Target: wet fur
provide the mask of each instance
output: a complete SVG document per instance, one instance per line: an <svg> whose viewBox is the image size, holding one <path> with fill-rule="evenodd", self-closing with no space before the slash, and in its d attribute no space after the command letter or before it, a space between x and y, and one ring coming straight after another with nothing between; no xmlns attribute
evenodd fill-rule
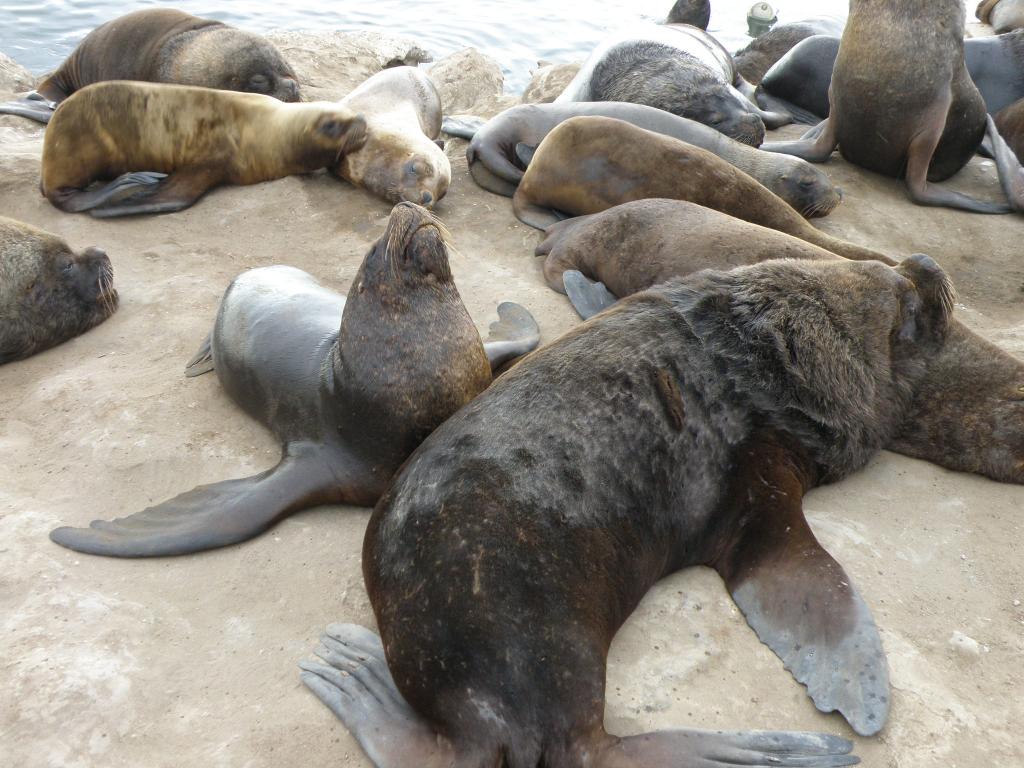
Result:
<svg viewBox="0 0 1024 768"><path fill-rule="evenodd" d="M766 72L789 51L803 40L815 35L841 35L844 24L840 19L807 19L806 20L778 25L759 37L753 39L748 45L733 56L734 63L740 75L748 82L755 85L760 83Z"/></svg>
<svg viewBox="0 0 1024 768"><path fill-rule="evenodd" d="M676 0L669 12L665 24L687 24L703 30L707 29L710 19L711 9L709 0Z"/></svg>

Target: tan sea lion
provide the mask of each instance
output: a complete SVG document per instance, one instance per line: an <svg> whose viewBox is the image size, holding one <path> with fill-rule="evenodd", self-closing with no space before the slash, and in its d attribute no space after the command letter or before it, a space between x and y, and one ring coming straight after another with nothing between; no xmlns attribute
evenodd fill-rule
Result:
<svg viewBox="0 0 1024 768"><path fill-rule="evenodd" d="M298 101L300 96L296 75L275 46L260 36L213 20L200 18L170 8L155 8L132 12L103 24L88 34L58 69L50 75L26 98L0 105L0 113L16 114L45 123L49 121L56 106L73 93L93 83L112 80L130 80L179 84L264 94L288 102Z"/></svg>
<svg viewBox="0 0 1024 768"><path fill-rule="evenodd" d="M598 212L632 200L658 197L688 200L794 236L857 260L878 258L877 252L837 239L816 229L784 201L743 172L713 154L690 144L609 117L573 117L554 128L539 146L513 198L515 214L521 221L542 230L562 218Z"/></svg>
<svg viewBox="0 0 1024 768"><path fill-rule="evenodd" d="M210 189L223 184L252 184L327 167L366 141L365 121L346 107L325 102L287 104L268 96L175 85L118 81L93 84L72 95L59 106L44 137L41 190L54 206L68 212L88 211L95 217L179 211L191 205ZM87 189L93 182L115 180L97 189Z"/></svg>
<svg viewBox="0 0 1024 768"><path fill-rule="evenodd" d="M1010 205L980 201L930 182L945 180L960 170L976 152L987 132L986 106L964 63L964 10L961 0L851 0L849 17L838 51L829 92L830 116L800 140L765 144L764 150L789 153L813 162L825 162L837 146L845 159L859 166L892 177L904 177L911 200L920 205L946 206L979 213L1005 213L1015 208L1024 210L1024 199L1010 199ZM999 165L1000 179L1008 193L1005 166Z"/></svg>
<svg viewBox="0 0 1024 768"><path fill-rule="evenodd" d="M977 7L976 16L981 22L992 26L997 35L1019 29L1024 28L1024 0L982 0Z"/></svg>
<svg viewBox="0 0 1024 768"><path fill-rule="evenodd" d="M244 410L272 430L283 446L279 465L256 476L198 487L156 506L115 521L94 521L90 528L59 528L50 535L55 542L78 551L120 557L140 557L183 554L245 541L292 513L327 502L373 506L402 462L435 427L491 383L492 368L533 348L540 341L534 321L519 305L502 304L488 344L483 344L452 280L443 226L423 208L404 202L393 209L386 231L365 256L347 299L321 286L310 274L284 265L251 270L234 279L223 299L211 334L189 366L189 376L214 370L226 392Z"/></svg>
<svg viewBox="0 0 1024 768"><path fill-rule="evenodd" d="M562 290L563 273L573 302L586 318L623 296L644 290L667 279L686 276L703 269L729 269L779 257L816 261L837 259L835 254L795 238L690 203L674 200L641 200L612 208L602 213L561 222L549 228L536 254L546 256L544 275L552 289ZM1024 363L953 319L945 347L931 360L926 376L921 380L911 414L886 448L957 471L977 473L999 481L1024 484ZM565 270L578 270L587 278L601 282L593 285ZM879 253L879 260L896 263Z"/></svg>
<svg viewBox="0 0 1024 768"><path fill-rule="evenodd" d="M5 217L0 217L0 364L22 359L62 343L91 329L111 316L117 309L119 297L113 286L113 271L109 258L101 249L91 247L80 253L73 252L63 239L42 230Z"/></svg>
<svg viewBox="0 0 1024 768"><path fill-rule="evenodd" d="M1024 98L999 111L994 116L994 121L999 133L1018 158L1024 157Z"/></svg>
<svg viewBox="0 0 1024 768"><path fill-rule="evenodd" d="M840 766L858 763L845 739L813 734L658 731L621 737L604 728L607 651L618 629L654 582L686 566L715 567L753 630L786 664L822 711L840 711L859 734L876 734L884 725L890 702L887 667L877 628L849 576L815 539L801 509L805 491L860 469L900 426L928 360L941 348L953 305L949 279L929 257L914 255L895 269L879 263L773 261L725 272L705 271L634 296L529 356L424 441L374 510L364 539L362 569L381 638L354 625L332 625L316 652L326 663L302 663L304 681L341 719L377 768L724 768L728 766Z"/></svg>
<svg viewBox="0 0 1024 768"><path fill-rule="evenodd" d="M354 184L390 202L407 201L430 207L445 195L452 179L450 161L436 141L440 135L442 115L440 96L431 80L415 67L402 66L387 69L374 75L339 102L339 106L362 115L367 123L367 140L360 149L347 153L333 168L334 172Z"/></svg>

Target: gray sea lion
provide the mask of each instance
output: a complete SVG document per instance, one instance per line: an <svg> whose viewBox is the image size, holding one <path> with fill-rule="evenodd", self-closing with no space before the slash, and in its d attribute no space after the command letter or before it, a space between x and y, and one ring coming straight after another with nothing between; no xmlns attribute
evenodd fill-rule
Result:
<svg viewBox="0 0 1024 768"><path fill-rule="evenodd" d="M841 18L823 16L782 24L755 38L745 47L732 56L738 73L748 82L755 85L759 83L768 70L799 42L816 35L829 35L840 37L846 22Z"/></svg>
<svg viewBox="0 0 1024 768"><path fill-rule="evenodd" d="M200 18L173 9L159 8L136 11L107 22L90 32L57 70L50 75L25 99L0 105L0 113L17 114L44 123L48 122L56 105L85 86L102 81L127 80L168 83L265 94L287 102L299 101L300 95L296 75L275 46L260 36L213 20Z"/></svg>
<svg viewBox="0 0 1024 768"><path fill-rule="evenodd" d="M757 90L757 100L766 108L787 111L800 121L816 124L829 116L829 89L841 38L830 36L815 36L800 43L767 72ZM984 99L987 111L994 114L1024 97L1024 30L1001 35L964 39L964 58L968 73Z"/></svg>
<svg viewBox="0 0 1024 768"><path fill-rule="evenodd" d="M641 24L615 34L600 43L555 103L578 101L622 101L648 105L703 123L741 142L757 146L764 140L765 125L776 127L789 122L788 116L764 112L736 87L740 86L753 96L753 89L738 77L729 52L707 33L687 25Z"/></svg>
<svg viewBox="0 0 1024 768"><path fill-rule="evenodd" d="M366 121L345 107L327 102L285 103L267 96L174 85L132 82L102 82L79 90L60 105L44 137L41 191L53 205L67 212L89 211L95 217L171 212L187 208L213 187L225 184L252 184L316 170L335 164L345 153L359 148L366 140ZM87 189L93 182L115 180L99 188Z"/></svg>
<svg viewBox="0 0 1024 768"><path fill-rule="evenodd" d="M855 764L846 740L807 734L753 734L659 731L622 738L603 728L607 655L611 639L648 589L668 573L700 563L717 569L748 622L790 669L822 711L840 710L859 734L876 734L885 724L889 695L886 661L871 613L842 568L816 541L802 513L802 496L810 488L860 469L900 425L928 359L941 347L952 308L949 281L931 258L915 255L895 269L877 263L774 261L726 272L705 272L635 295L533 354L432 434L402 470L371 516L363 547L364 577L381 637L350 625L332 625L317 652L328 664L302 664L304 682L339 716L378 768L507 766L519 768L676 768L680 766L834 766Z"/></svg>
<svg viewBox="0 0 1024 768"><path fill-rule="evenodd" d="M710 20L711 10L709 0L676 0L669 12L665 24L687 24L706 31Z"/></svg>
<svg viewBox="0 0 1024 768"><path fill-rule="evenodd" d="M837 146L845 159L864 168L892 177L904 177L911 200L920 205L946 206L981 213L1006 213L1013 209L1008 204L983 202L931 183L947 179L961 169L977 151L987 133L986 106L964 63L964 18L961 0L851 0L849 19L841 41L830 88L830 117L801 140L766 144L764 149L792 154L813 162L825 162ZM1024 208L1024 200L1010 201L1014 207ZM886 88L876 88L877 82L886 82Z"/></svg>
<svg viewBox="0 0 1024 768"><path fill-rule="evenodd" d="M0 364L22 359L62 343L91 329L111 316L117 309L119 298L113 284L113 271L109 258L101 249L91 247L80 253L74 252L63 239L42 230L5 217L0 217Z"/></svg>
<svg viewBox="0 0 1024 768"><path fill-rule="evenodd" d="M702 269L729 269L779 257L816 261L837 259L835 254L784 234L688 203L674 200L642 200L615 207L602 213L563 221L548 228L536 254L545 256L544 275L551 288L568 292L585 318L624 297L675 277L684 277ZM953 319L945 346L931 361L918 389L911 414L887 448L957 471L977 473L1002 482L1024 484L1024 363ZM896 263L879 254L880 260Z"/></svg>
<svg viewBox="0 0 1024 768"><path fill-rule="evenodd" d="M976 17L983 23L991 25L998 34L1024 28L1024 0L982 0L976 10Z"/></svg>
<svg viewBox="0 0 1024 768"><path fill-rule="evenodd" d="M367 123L367 139L361 148L346 153L331 169L343 178L390 202L408 201L430 207L445 195L452 179L450 161L436 141L440 135L442 114L441 100L434 83L416 67L399 66L375 74L339 102L340 106L362 116Z"/></svg>
<svg viewBox="0 0 1024 768"><path fill-rule="evenodd" d="M541 230L565 217L595 213L626 202L647 198L685 199L797 237L853 259L874 259L880 256L874 251L830 236L810 225L798 212L748 175L708 151L616 119L601 117L573 117L554 128L540 145L513 197L513 209L520 220Z"/></svg>
<svg viewBox="0 0 1024 768"><path fill-rule="evenodd" d="M477 130L465 130L446 121L446 132L472 139L466 153L470 171L476 183L490 191L512 197L524 172L520 167L555 126L574 116L602 116L620 119L651 131L681 140L710 151L750 175L807 217L828 215L841 200L841 195L826 175L807 163L796 158L781 164L774 162L780 155L761 152L700 123L643 105L621 102L570 102L553 104L524 104L509 108L485 123Z"/></svg>
<svg viewBox="0 0 1024 768"><path fill-rule="evenodd" d="M183 554L245 541L292 513L320 504L339 503L372 506L386 488L395 470L436 426L490 384L494 367L535 347L539 340L536 325L524 308L503 304L489 344L484 346L452 280L442 225L424 209L404 202L393 209L386 231L366 255L347 299L321 286L312 276L294 268L279 266L250 270L234 280L223 297L211 335L189 365L189 375L214 370L226 392L247 413L267 426L284 445L279 465L254 477L201 486L147 510L111 522L94 521L89 528L57 528L50 536L57 544L84 552L121 557L141 557Z"/></svg>

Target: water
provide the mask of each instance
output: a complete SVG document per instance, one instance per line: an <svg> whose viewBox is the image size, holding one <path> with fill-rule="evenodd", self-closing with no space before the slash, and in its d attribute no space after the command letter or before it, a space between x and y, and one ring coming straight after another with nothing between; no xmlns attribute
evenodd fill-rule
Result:
<svg viewBox="0 0 1024 768"><path fill-rule="evenodd" d="M357 0L267 2L263 0L183 0L172 4L135 0L0 0L0 50L38 75L54 69L89 31L103 22L133 10L165 5L258 32L280 29L332 29L346 31L365 29L410 36L437 58L471 45L498 60L506 74L506 89L517 92L524 88L538 59L559 62L585 58L594 45L610 31L640 19L662 22L674 0L596 0L592 2L537 0ZM731 51L747 45L746 14L754 0L712 0L711 30ZM776 4L780 23L826 14L844 16L849 0L778 0Z"/></svg>

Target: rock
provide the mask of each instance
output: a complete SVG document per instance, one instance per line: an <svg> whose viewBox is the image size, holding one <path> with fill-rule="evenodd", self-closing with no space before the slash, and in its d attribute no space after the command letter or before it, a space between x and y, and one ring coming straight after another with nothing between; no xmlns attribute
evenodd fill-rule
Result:
<svg viewBox="0 0 1024 768"><path fill-rule="evenodd" d="M504 77L497 61L473 48L466 48L440 60L429 69L428 74L440 93L444 114L469 113L489 117L516 102L515 98L503 96Z"/></svg>
<svg viewBox="0 0 1024 768"><path fill-rule="evenodd" d="M265 36L279 48L282 54L295 70L306 101L340 99L369 77L390 66L403 65L415 66L432 60L430 54L410 38L367 31L348 33L333 31L277 31Z"/></svg>
<svg viewBox="0 0 1024 768"><path fill-rule="evenodd" d="M981 646L977 641L969 637L958 631L954 631L948 641L950 646L956 651L965 656L972 657L980 656L981 652Z"/></svg>
<svg viewBox="0 0 1024 768"><path fill-rule="evenodd" d="M573 63L553 64L542 66L535 71L530 82L524 92L522 98L522 103L547 103L551 102L560 95L582 66L581 62L571 62Z"/></svg>
<svg viewBox="0 0 1024 768"><path fill-rule="evenodd" d="M0 51L0 95L5 99L14 94L32 90L38 80L30 72Z"/></svg>

